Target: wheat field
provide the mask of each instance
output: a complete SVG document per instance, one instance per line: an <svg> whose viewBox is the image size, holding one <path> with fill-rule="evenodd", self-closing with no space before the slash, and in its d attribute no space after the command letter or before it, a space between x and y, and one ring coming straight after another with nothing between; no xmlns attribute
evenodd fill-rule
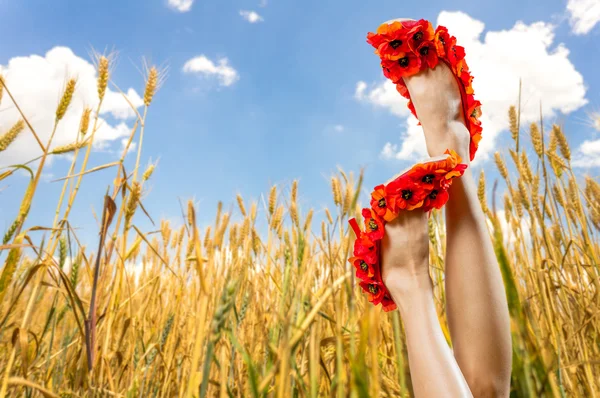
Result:
<svg viewBox="0 0 600 398"><path fill-rule="evenodd" d="M60 148L41 142L25 116L6 131L0 131L0 156L20 134L34 134L45 154L35 163L0 169L0 182L24 171L30 180L19 209L0 247L0 397L313 397L324 396L347 397L412 396L402 325L398 312L385 313L369 304L358 288L348 258L353 238L347 219L360 216L361 202L367 203L368 189L362 186L362 173L338 172L331 177L332 205L329 209L302 209L298 204L299 182L274 187L261 198L246 202L241 195L226 202L235 211L226 212L220 201L213 225L200 231L193 201L189 202L180 226L162 220L157 230L143 231L135 223L147 216L141 200L155 167L142 168L141 152L146 116L163 76L157 68L147 68L144 100L120 160L93 168L88 163L98 125L98 115L110 77L110 58L101 55L97 58L99 107L83 111L77 141ZM575 174L571 167L571 153L563 128L539 123L519 127L519 110L512 106L507 114L514 145L506 155L495 153L495 164L503 181L488 181L482 171L479 178L479 195L505 283L512 321L513 355L512 392L513 397L594 397L600 395L600 274L599 270L600 184L591 177ZM96 201L103 204L98 241L86 248L68 219L82 180L100 169L115 172L108 195ZM71 164L57 201L53 224L40 227L27 217L45 165L52 155L71 153ZM440 321L449 340L444 312L443 259L445 237L443 212L430 216L431 269ZM77 88L75 79L69 79L56 110L55 132ZM128 175L123 165L131 142L138 141L135 169ZM19 102L10 95L11 81L0 78L0 101Z"/></svg>

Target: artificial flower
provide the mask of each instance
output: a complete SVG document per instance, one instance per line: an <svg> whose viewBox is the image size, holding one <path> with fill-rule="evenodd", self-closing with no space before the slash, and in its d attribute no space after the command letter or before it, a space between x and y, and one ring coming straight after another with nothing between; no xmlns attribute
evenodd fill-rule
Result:
<svg viewBox="0 0 600 398"><path fill-rule="evenodd" d="M443 178L447 172L448 168L448 159L444 159L444 160L421 163L414 166L409 175L412 180L418 185L419 185L425 190L432 190L437 181Z"/></svg>
<svg viewBox="0 0 600 398"><path fill-rule="evenodd" d="M375 274L375 269L374 265L367 262L363 258L354 256L349 259L349 263L350 261L356 269L356 275L359 279L363 280L369 280L373 278Z"/></svg>
<svg viewBox="0 0 600 398"><path fill-rule="evenodd" d="M465 52L464 47L455 44L456 40L453 36L452 38L454 43L450 47L447 51L447 58L451 66L456 67L459 61L463 60L465 56Z"/></svg>
<svg viewBox="0 0 600 398"><path fill-rule="evenodd" d="M434 43L429 41L423 43L418 47L417 52L421 58L421 69L431 68L435 68L437 65L439 60Z"/></svg>
<svg viewBox="0 0 600 398"><path fill-rule="evenodd" d="M433 208L440 209L445 205L448 200L449 196L447 189L442 188L442 186L438 183L436 187L429 192L424 201L423 207L423 211L427 212L433 209Z"/></svg>
<svg viewBox="0 0 600 398"><path fill-rule="evenodd" d="M376 305L382 302L385 294L387 290L384 285L380 282L376 281L371 281L369 282L363 281L359 283L359 284L362 289L368 294L368 301Z"/></svg>
<svg viewBox="0 0 600 398"><path fill-rule="evenodd" d="M396 84L396 88L399 93L405 98L410 99L410 94L405 83L403 79L400 79Z"/></svg>
<svg viewBox="0 0 600 398"><path fill-rule="evenodd" d="M395 196L387 193L383 184L382 184L375 187L371 195L371 207L375 212L378 216L389 222L395 218L396 214L392 211L396 198Z"/></svg>
<svg viewBox="0 0 600 398"><path fill-rule="evenodd" d="M365 232L372 241L376 241L382 239L384 234L384 226L383 222L374 210L370 208L365 208L361 211L364 218L365 228Z"/></svg>
<svg viewBox="0 0 600 398"><path fill-rule="evenodd" d="M438 56L442 58L445 57L446 53L445 44L449 41L450 37L447 28L439 25L436 29L434 37L434 42Z"/></svg>
<svg viewBox="0 0 600 398"><path fill-rule="evenodd" d="M405 76L410 76L419 72L421 65L421 59L410 52L405 52L398 60L382 60L381 64L385 76L391 80L396 84Z"/></svg>
<svg viewBox="0 0 600 398"><path fill-rule="evenodd" d="M376 48L376 53L383 59L396 60L400 58L402 54L410 50L406 38L406 30L402 28L402 24L397 21L391 24L385 24L379 27L377 34L369 33L367 37L367 41Z"/></svg>
<svg viewBox="0 0 600 398"><path fill-rule="evenodd" d="M365 233L361 233L357 238L354 244L354 250L353 252L354 256L363 258L367 263L372 264L376 264L378 258L377 247L375 243Z"/></svg>
<svg viewBox="0 0 600 398"><path fill-rule="evenodd" d="M383 298L381 303L384 311L387 312L397 309L397 305L396 304L390 296L389 293L386 293Z"/></svg>
<svg viewBox="0 0 600 398"><path fill-rule="evenodd" d="M426 194L421 186L413 181L410 177L409 171L388 184L387 188L389 191L398 195L396 202L397 208L401 210L412 210L421 206Z"/></svg>
<svg viewBox="0 0 600 398"><path fill-rule="evenodd" d="M407 32L408 44L411 50L416 54L418 54L418 49L423 42L431 41L434 37L435 32L430 22L423 19L415 22L413 27ZM411 25L407 26L405 23L405 27L409 27Z"/></svg>

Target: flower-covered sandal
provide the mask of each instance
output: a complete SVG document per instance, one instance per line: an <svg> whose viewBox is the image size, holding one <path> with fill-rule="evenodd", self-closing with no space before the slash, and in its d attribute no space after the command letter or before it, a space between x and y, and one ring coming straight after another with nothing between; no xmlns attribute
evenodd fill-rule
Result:
<svg viewBox="0 0 600 398"><path fill-rule="evenodd" d="M354 244L353 255L349 260L356 269L356 276L362 281L358 284L368 293L369 301L375 305L381 303L384 311L390 311L397 308L382 280L380 258L381 242L384 236L386 223L394 220L401 211L421 210L427 212L435 208L439 209L443 207L449 198L448 191L454 178L462 176L467 166L456 152L448 150L445 156L440 157L415 165L407 171L388 183L376 186L371 195L371 207L362 209L364 219L365 231L361 230L356 220L352 218L349 222L357 237Z"/></svg>
<svg viewBox="0 0 600 398"><path fill-rule="evenodd" d="M376 186L371 195L371 207L363 209L365 230L363 232L354 218L348 221L356 235L353 252L353 256L349 260L356 269L356 276L362 281L358 284L368 295L369 301L375 305L381 304L385 312L398 308L381 278L380 249L385 230L385 223L391 221L397 217L400 211L422 210L428 212L434 208L441 209L449 199L448 190L454 178L462 176L467 167L455 151L447 150L445 157L440 160L434 159L416 165L389 183ZM473 78L464 59L465 53L464 48L456 44L456 38L449 35L446 27L440 26L434 31L430 22L423 20L395 20L381 25L375 33L368 33L367 42L376 48L375 53L380 56L384 75L392 81L401 95L409 100L408 106L414 116L418 118L403 77L410 77L427 68L435 68L439 62L445 62L453 73L460 89L464 119L470 135L470 159L473 159L481 137L480 109L481 103L474 98L472 84Z"/></svg>
<svg viewBox="0 0 600 398"><path fill-rule="evenodd" d="M481 115L481 102L475 99L472 85L473 79L466 61L464 47L457 45L456 37L449 35L447 27L439 26L434 30L430 22L422 20L395 20L384 23L378 28L377 33L368 33L366 41L375 48L375 53L380 57L383 74L393 82L401 95L409 100L407 105L413 115L418 118L408 90L403 78L412 76L428 68L434 69L441 62L445 63L452 72L457 82L461 94L463 113L466 126L470 134L470 160L473 160L481 138L482 127L479 119Z"/></svg>

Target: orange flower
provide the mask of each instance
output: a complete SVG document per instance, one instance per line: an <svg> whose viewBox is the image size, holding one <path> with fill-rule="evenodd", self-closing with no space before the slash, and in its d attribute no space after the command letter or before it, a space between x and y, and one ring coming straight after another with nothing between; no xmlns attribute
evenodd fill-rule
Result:
<svg viewBox="0 0 600 398"><path fill-rule="evenodd" d="M375 274L375 270L373 265L366 262L363 258L354 256L356 257L352 257L347 261L351 262L356 269L356 275L359 279L364 280L370 280Z"/></svg>
<svg viewBox="0 0 600 398"><path fill-rule="evenodd" d="M389 35L394 32L398 31L402 31L404 27L405 22L395 21L390 24L391 23L384 23L379 26L377 30L377 34L382 35Z"/></svg>
<svg viewBox="0 0 600 398"><path fill-rule="evenodd" d="M462 162L462 159L455 150L447 149L444 154L450 155L447 160L451 163L449 163L449 168L454 168L454 167Z"/></svg>
<svg viewBox="0 0 600 398"><path fill-rule="evenodd" d="M402 54L400 58L396 60L382 60L381 66L382 66L385 76L390 79L394 83L398 83L402 77L413 75L420 71L421 63L421 59L413 54L408 52Z"/></svg>
<svg viewBox="0 0 600 398"><path fill-rule="evenodd" d="M373 242L382 239L384 234L384 226L382 221L374 210L370 208L365 208L361 211L364 218L365 227L366 231L365 232Z"/></svg>
<svg viewBox="0 0 600 398"><path fill-rule="evenodd" d="M447 28L442 26L438 26L435 32L434 38L434 42L438 56L443 58L446 54L446 50L445 45L450 39Z"/></svg>
<svg viewBox="0 0 600 398"><path fill-rule="evenodd" d="M410 29L407 34L408 44L411 50L417 54L418 54L418 49L423 42L431 41L434 37L435 32L430 22L423 19L415 22L411 21L406 22L411 22L410 24L404 23L404 27Z"/></svg>
<svg viewBox="0 0 600 398"><path fill-rule="evenodd" d="M392 211L395 201L395 196L391 195L387 193L383 184L382 184L375 187L371 195L371 201L370 203L372 208L378 216L389 222L395 218L396 214Z"/></svg>
<svg viewBox="0 0 600 398"><path fill-rule="evenodd" d="M478 148L478 145L482 137L481 133L482 129L481 126L477 125L472 125L471 128L471 132L470 153L470 158L472 161Z"/></svg>
<svg viewBox="0 0 600 398"><path fill-rule="evenodd" d="M398 195L396 202L397 208L403 210L412 210L421 206L426 195L426 194L421 186L413 181L410 177L409 171L388 184L387 190Z"/></svg>
<svg viewBox="0 0 600 398"><path fill-rule="evenodd" d="M367 281L363 281L359 283L359 284L362 289L368 294L368 301L376 305L382 302L386 291L385 287L382 283L375 281L365 282Z"/></svg>
<svg viewBox="0 0 600 398"><path fill-rule="evenodd" d="M422 163L415 165L411 171L410 177L415 183L419 185L425 190L429 191L433 189L436 182L445 177L446 173L454 166L451 159L444 159L444 160Z"/></svg>
<svg viewBox="0 0 600 398"><path fill-rule="evenodd" d="M471 95L470 95L467 100L467 115L470 123L476 124L480 124L479 118L481 115L481 102L477 100Z"/></svg>
<svg viewBox="0 0 600 398"><path fill-rule="evenodd" d="M426 41L428 42L424 42L418 47L417 52L421 57L422 69L426 69L427 67L431 68L435 68L439 61L436 49L434 43L430 41Z"/></svg>
<svg viewBox="0 0 600 398"><path fill-rule="evenodd" d="M382 59L395 60L399 59L404 53L410 50L406 38L406 31L400 22L397 21L391 24L384 24L379 27L377 33L369 33L367 36L367 42L377 49L375 53L379 55Z"/></svg>
<svg viewBox="0 0 600 398"><path fill-rule="evenodd" d="M471 85L472 83L473 77L470 73L469 67L464 59L458 61L454 69L455 74L461 81L465 88L466 94L470 95L473 94L473 89Z"/></svg>

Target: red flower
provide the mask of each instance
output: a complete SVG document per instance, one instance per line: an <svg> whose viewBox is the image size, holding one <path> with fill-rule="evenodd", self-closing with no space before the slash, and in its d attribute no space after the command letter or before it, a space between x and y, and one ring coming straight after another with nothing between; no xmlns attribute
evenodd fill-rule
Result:
<svg viewBox="0 0 600 398"><path fill-rule="evenodd" d="M427 212L433 209L433 208L440 209L443 207L448 200L449 196L448 191L441 186L439 182L434 188L427 196L424 201L423 207L423 211Z"/></svg>
<svg viewBox="0 0 600 398"><path fill-rule="evenodd" d="M383 184L382 184L375 187L371 195L371 201L370 203L372 208L378 216L389 222L389 221L393 220L396 216L392 210L396 199L394 195L391 195L387 193Z"/></svg>
<svg viewBox="0 0 600 398"><path fill-rule="evenodd" d="M407 104L407 106L413 115L418 119L416 112L416 110L412 101L413 100L409 100ZM419 120L418 125L421 125L420 121Z"/></svg>
<svg viewBox="0 0 600 398"><path fill-rule="evenodd" d="M435 32L434 38L434 42L438 56L443 58L446 54L446 43L450 41L450 36L448 33L448 29L442 26L438 26Z"/></svg>
<svg viewBox="0 0 600 398"><path fill-rule="evenodd" d="M457 75L465 87L467 94L472 94L472 88L470 87L474 76L471 76L470 71L465 59L461 59L463 60L458 61L454 70L456 77Z"/></svg>
<svg viewBox="0 0 600 398"><path fill-rule="evenodd" d="M396 21L395 23L389 24L385 23L378 28L377 34L369 33L366 40L374 47L376 48L376 53L383 59L396 60L400 58L404 52L410 51L406 38L406 29L404 29L401 22Z"/></svg>
<svg viewBox="0 0 600 398"><path fill-rule="evenodd" d="M470 122L471 123L476 124L480 124L479 118L481 115L481 102L477 100L476 101L472 95L470 95L467 100L467 115Z"/></svg>
<svg viewBox="0 0 600 398"><path fill-rule="evenodd" d="M382 221L374 210L369 208L365 208L362 210L362 214L365 219L364 220L366 233L372 241L382 240L384 233L384 225Z"/></svg>
<svg viewBox="0 0 600 398"><path fill-rule="evenodd" d="M381 303L384 311L387 312L397 309L397 305L389 295L389 293L386 293L383 298Z"/></svg>
<svg viewBox="0 0 600 398"><path fill-rule="evenodd" d="M449 163L448 159L444 159L444 160L422 163L415 165L411 171L410 178L417 184L421 186L424 190L428 191L432 190L437 182L445 176L445 174L455 165Z"/></svg>
<svg viewBox="0 0 600 398"><path fill-rule="evenodd" d="M356 269L356 276L360 279L364 281L369 280L375 275L375 269L373 264L370 264L360 257L351 257L349 260L353 265Z"/></svg>
<svg viewBox="0 0 600 398"><path fill-rule="evenodd" d="M477 125L472 125L471 128L471 132L470 153L470 158L472 161L478 148L478 145L482 137L481 133L482 129L481 126Z"/></svg>
<svg viewBox="0 0 600 398"><path fill-rule="evenodd" d="M396 84L396 88L399 93L405 98L410 99L410 94L404 81L405 80L400 79Z"/></svg>
<svg viewBox="0 0 600 398"><path fill-rule="evenodd" d="M394 83L398 83L402 77L414 75L419 72L421 66L421 62L420 58L409 52L405 52L398 60L382 60L381 64L385 76L390 79Z"/></svg>
<svg viewBox="0 0 600 398"><path fill-rule="evenodd" d="M416 54L418 54L418 49L423 42L431 41L434 37L435 32L430 22L423 19L417 21L412 28L408 27L411 25L404 26L410 29L407 34L408 44L411 50Z"/></svg>
<svg viewBox="0 0 600 398"><path fill-rule="evenodd" d="M354 256L363 258L367 263L372 264L376 264L378 259L377 248L375 244L365 233L361 233L359 237L355 240L353 252Z"/></svg>
<svg viewBox="0 0 600 398"><path fill-rule="evenodd" d="M422 69L426 69L427 67L431 68L435 68L438 63L438 57L436 49L434 43L430 41L426 41L428 42L424 42L418 47L417 52L421 56Z"/></svg>
<svg viewBox="0 0 600 398"><path fill-rule="evenodd" d="M388 184L387 188L389 191L398 195L396 202L398 209L405 210L412 210L421 206L426 194L421 186L413 181L410 177L409 171Z"/></svg>
<svg viewBox="0 0 600 398"><path fill-rule="evenodd" d="M386 291L385 287L382 283L375 281L365 282L367 281L363 281L359 283L359 284L362 289L368 294L368 301L376 305L382 302Z"/></svg>
<svg viewBox="0 0 600 398"><path fill-rule="evenodd" d="M451 65L454 67L458 64L459 61L463 60L465 56L465 52L464 47L456 45L456 40L453 36L451 39L452 43L453 44L446 49L447 54L447 58Z"/></svg>
<svg viewBox="0 0 600 398"><path fill-rule="evenodd" d="M468 165L464 164L456 164L453 168L446 173L443 179L440 180L440 186L445 190L449 188L452 182L453 178L462 176Z"/></svg>

